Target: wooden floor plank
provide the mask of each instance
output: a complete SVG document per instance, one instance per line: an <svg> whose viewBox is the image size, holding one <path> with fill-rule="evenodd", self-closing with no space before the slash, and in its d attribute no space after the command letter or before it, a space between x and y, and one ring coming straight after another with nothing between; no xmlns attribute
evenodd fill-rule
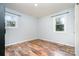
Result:
<svg viewBox="0 0 79 59"><path fill-rule="evenodd" d="M36 39L38 40L27 41L29 42L24 42L22 43L9 46L6 47L5 51L5 55L8 56L75 56L75 52L74 47L64 45L56 43L50 42L44 40Z"/></svg>

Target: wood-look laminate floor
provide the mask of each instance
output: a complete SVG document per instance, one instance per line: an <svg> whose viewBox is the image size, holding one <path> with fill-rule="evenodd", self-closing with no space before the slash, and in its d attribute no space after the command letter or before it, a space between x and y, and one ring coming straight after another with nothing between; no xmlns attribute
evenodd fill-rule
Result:
<svg viewBox="0 0 79 59"><path fill-rule="evenodd" d="M27 41L29 42L24 42L22 43L9 46L6 47L5 51L5 55L8 56L74 56L75 54L74 47L72 47L64 45L59 44L46 41L38 39L37 40Z"/></svg>

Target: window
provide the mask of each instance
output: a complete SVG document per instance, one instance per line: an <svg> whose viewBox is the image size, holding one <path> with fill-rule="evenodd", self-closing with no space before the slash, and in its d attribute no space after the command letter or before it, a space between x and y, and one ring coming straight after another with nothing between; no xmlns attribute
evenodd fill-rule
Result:
<svg viewBox="0 0 79 59"><path fill-rule="evenodd" d="M65 32L66 28L65 29L66 25L65 27L66 23L66 19L65 14L64 16L60 16L54 17L54 31L57 32Z"/></svg>
<svg viewBox="0 0 79 59"><path fill-rule="evenodd" d="M16 28L17 26L17 24L18 16L17 16L13 14L7 13L6 11L5 16L5 27L8 28Z"/></svg>
<svg viewBox="0 0 79 59"><path fill-rule="evenodd" d="M56 31L64 31L64 19L60 17L58 18L56 18L56 29L55 27Z"/></svg>

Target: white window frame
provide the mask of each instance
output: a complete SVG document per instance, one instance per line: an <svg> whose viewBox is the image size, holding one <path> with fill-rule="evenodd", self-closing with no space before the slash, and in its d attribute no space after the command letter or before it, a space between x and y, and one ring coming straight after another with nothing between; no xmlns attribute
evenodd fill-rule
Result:
<svg viewBox="0 0 79 59"><path fill-rule="evenodd" d="M66 33L66 23L67 15L62 15L54 17L53 18L53 28L54 32L59 33ZM56 18L58 18L59 17L64 17L65 18L64 21L64 31L56 31Z"/></svg>
<svg viewBox="0 0 79 59"><path fill-rule="evenodd" d="M18 16L13 14L7 13L6 11L5 15L5 28L17 28L18 24L17 22L18 22ZM6 16L7 15L8 16L15 17L16 18L17 16L17 19L15 19L11 20L12 21L15 21L16 22L14 27L10 26L7 26L7 21L9 21L10 21L10 20L7 19Z"/></svg>

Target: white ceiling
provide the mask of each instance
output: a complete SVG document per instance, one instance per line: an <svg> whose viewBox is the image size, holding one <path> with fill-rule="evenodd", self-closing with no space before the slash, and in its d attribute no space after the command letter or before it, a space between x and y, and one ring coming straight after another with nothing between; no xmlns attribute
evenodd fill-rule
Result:
<svg viewBox="0 0 79 59"><path fill-rule="evenodd" d="M74 4L72 3L38 3L38 6L36 7L35 8L34 3L8 3L4 4L7 5L5 6L9 8L20 12L26 14L36 17L40 17L49 15L53 13L61 11L69 8L73 8L74 6Z"/></svg>

